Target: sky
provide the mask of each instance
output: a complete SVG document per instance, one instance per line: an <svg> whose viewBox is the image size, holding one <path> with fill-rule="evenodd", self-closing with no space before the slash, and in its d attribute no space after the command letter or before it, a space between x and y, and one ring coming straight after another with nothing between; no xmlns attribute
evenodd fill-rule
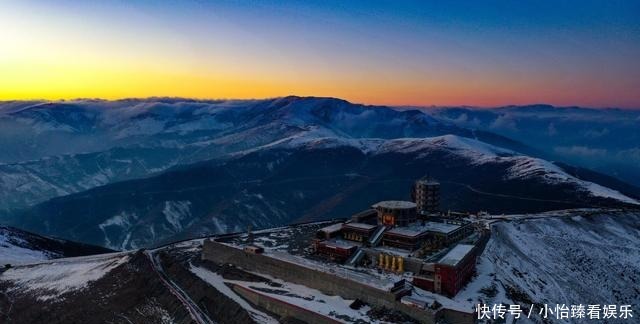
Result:
<svg viewBox="0 0 640 324"><path fill-rule="evenodd" d="M120 1L0 0L0 100L96 98L113 99L131 97L169 96L196 98L260 98L290 95L337 97L360 103L388 105L452 106L456 105L489 106L542 103L566 106L640 108L640 1L356 1L189 1Z"/></svg>

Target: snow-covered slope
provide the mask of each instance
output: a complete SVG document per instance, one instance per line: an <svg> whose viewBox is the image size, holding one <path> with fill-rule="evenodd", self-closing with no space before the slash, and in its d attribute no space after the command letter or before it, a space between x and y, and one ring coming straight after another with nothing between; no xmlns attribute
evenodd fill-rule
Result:
<svg viewBox="0 0 640 324"><path fill-rule="evenodd" d="M634 312L640 304L640 290L637 284L640 280L640 212L623 212L591 211L585 210L541 214L539 219L534 215L526 215L529 219L494 223L492 236L483 255L479 258L478 277L462 292L455 297L457 301L471 305L480 301L489 304L499 303L508 304L517 303L528 309L532 303L550 305L554 308L556 304L575 305L604 304L631 305ZM575 323L574 319L566 322Z"/></svg>
<svg viewBox="0 0 640 324"><path fill-rule="evenodd" d="M174 166L222 157L227 154L250 149L280 141L289 137L312 132L316 136L344 139L420 137L450 134L472 137L479 136L477 132L440 122L419 111L398 111L385 107L363 106L332 98L314 98L287 97L267 100L237 100L203 101L159 98L115 101L83 100L63 102L0 102L0 179L0 212L23 208L50 198L85 190L109 183L148 176ZM494 135L487 138L517 145Z"/></svg>
<svg viewBox="0 0 640 324"><path fill-rule="evenodd" d="M550 163L471 139L450 135L425 138L377 139L352 139L337 137L319 137L310 130L308 136L306 132L257 148L238 152L225 161L214 161L187 166L148 178L112 184L88 191L51 200L38 205L20 217L21 225L31 230L120 250L146 247L169 241L196 236L245 230L250 225L254 228L265 228L296 222L348 216L365 208L378 201L388 199L409 199L409 189L414 181L430 172L442 182L442 205L444 209L497 212L537 212L551 209L602 206L619 206L624 202L635 203L635 199L610 189L603 189L590 182L576 178ZM514 171L518 166L539 163L546 167L533 172ZM82 222L82 227L68 225Z"/></svg>
<svg viewBox="0 0 640 324"><path fill-rule="evenodd" d="M637 199L631 198L617 191L592 182L582 180L570 175L558 166L550 162L538 158L522 157L517 159L513 159L514 165L508 171L507 178L533 178L538 177L551 184L568 183L575 185L578 189L589 193L594 196L614 199L626 203L639 205L640 203Z"/></svg>
<svg viewBox="0 0 640 324"><path fill-rule="evenodd" d="M508 164L509 168L504 176L505 179L534 179L552 185L566 184L574 187L595 197L611 198L626 203L640 205L640 201L629 197L617 191L592 182L579 179L569 174L560 167L543 159L526 156L512 150L502 148L473 139L454 135L447 135L424 138L402 138L385 140L381 139L325 137L319 136L316 131L312 130L249 151L253 152L259 149L284 147L289 148L317 149L321 148L354 147L366 154L383 154L396 153L411 154L419 158L426 155L435 150L443 150L459 158L467 159L470 165L495 164Z"/></svg>
<svg viewBox="0 0 640 324"><path fill-rule="evenodd" d="M10 264L13 265L26 264L46 260L65 257L95 254L109 252L109 250L103 248L62 240L49 238L38 235L10 227L0 226L0 265Z"/></svg>
<svg viewBox="0 0 640 324"><path fill-rule="evenodd" d="M181 303L163 284L158 276L152 270L146 257L141 253L128 252L59 259L32 264L13 267L0 273L0 308L2 312L3 323L39 323L43 322L60 324L67 323L130 323L157 324L192 323L188 312Z"/></svg>
<svg viewBox="0 0 640 324"><path fill-rule="evenodd" d="M32 249L24 239L15 233L11 232L8 228L2 227L0 230L0 264L13 264L26 263L44 260L52 258L60 257L60 255L54 252Z"/></svg>
<svg viewBox="0 0 640 324"><path fill-rule="evenodd" d="M29 293L36 293L38 300L44 301L56 298L63 294L85 289L90 282L100 279L110 271L127 262L130 257L126 252L122 254L114 254L63 259L26 266L12 268L6 271L2 275L2 280L11 282L13 287L5 293L18 293L22 294Z"/></svg>

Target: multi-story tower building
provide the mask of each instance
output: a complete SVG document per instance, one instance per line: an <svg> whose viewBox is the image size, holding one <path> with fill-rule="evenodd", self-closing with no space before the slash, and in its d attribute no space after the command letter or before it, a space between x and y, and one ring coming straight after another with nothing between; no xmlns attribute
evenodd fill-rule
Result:
<svg viewBox="0 0 640 324"><path fill-rule="evenodd" d="M439 211L440 197L439 191L440 189L440 183L435 180L428 178L416 181L413 190L412 195L413 199L417 206L417 210L418 214L425 215L437 213Z"/></svg>

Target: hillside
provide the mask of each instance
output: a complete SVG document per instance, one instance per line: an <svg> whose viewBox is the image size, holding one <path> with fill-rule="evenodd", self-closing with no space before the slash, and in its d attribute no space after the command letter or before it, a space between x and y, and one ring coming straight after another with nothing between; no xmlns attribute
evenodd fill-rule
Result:
<svg viewBox="0 0 640 324"><path fill-rule="evenodd" d="M268 227L299 221L344 217L383 199L409 199L408 189L414 180L429 174L443 181L443 209L448 210L506 212L535 212L549 209L634 204L640 196L640 189L597 173L538 158L536 150L503 136L462 127L416 110L397 110L386 107L353 104L340 99L309 97L285 97L265 100L229 100L207 101L159 98L110 101L82 100L63 102L18 102L0 103L0 144L5 148L0 155L0 222L36 232L118 249L137 248L197 235Z"/></svg>
<svg viewBox="0 0 640 324"><path fill-rule="evenodd" d="M527 106L511 106L488 109L461 107L453 107L424 109L429 115L443 122L452 123L460 127L484 130L514 139L541 151L540 157L561 161L597 171L634 185L640 185L640 171L637 166L640 162L640 126L640 112L636 109L599 109L575 107L558 107L547 105L531 105Z"/></svg>
<svg viewBox="0 0 640 324"><path fill-rule="evenodd" d="M139 248L181 238L245 230L250 225L254 228L265 228L296 222L348 216L381 200L396 199L409 199L409 190L414 180L429 174L436 175L442 184L442 206L444 210L488 211L497 213L533 212L564 208L633 205L638 203L631 193L625 194L572 176L550 162L526 156L474 140L448 135L422 139L349 139L296 136L264 147L241 152L226 160L205 162L171 171L149 178L118 183L47 201L20 215L16 222L31 230L117 249Z"/></svg>
<svg viewBox="0 0 640 324"><path fill-rule="evenodd" d="M459 302L471 304L480 301L487 303L519 304L527 311L533 302L538 305L549 304L581 305L599 304L632 305L633 312L640 307L640 290L637 283L640 279L640 214L636 212L602 212L597 211L574 211L552 212L540 215L515 215L513 221L499 222L493 225L492 237L479 261L477 279L455 298ZM628 323L629 320L610 319L608 323ZM584 320L586 324L594 320ZM570 323L577 323L574 318Z"/></svg>
<svg viewBox="0 0 640 324"><path fill-rule="evenodd" d="M0 146L4 147L0 155L0 216L48 199L73 193L114 182L144 177L158 173L172 167L223 157L228 154L269 144L313 129L318 136L333 136L343 138L389 138L434 136L453 134L478 139L527 153L527 147L507 138L484 131L474 131L438 121L419 111L398 111L388 107L359 105L332 98L298 97L286 97L266 100L231 100L205 101L159 98L120 100L116 101L82 100L63 102L0 102Z"/></svg>
<svg viewBox="0 0 640 324"><path fill-rule="evenodd" d="M370 322L381 323L379 312L367 306L355 311L347 306L351 303L339 297L327 296L306 287L247 272L228 264L223 265L201 260L202 239L197 239L160 247L153 250L54 260L26 266L17 266L0 274L0 309L10 309L1 315L7 323L35 322L46 317L52 323L85 322L140 323L206 323L207 319L217 323L296 323L292 318L277 318L256 307L236 294L227 284L240 283L275 293L283 293L294 303L321 313L328 307L340 321L354 323ZM453 299L424 292L449 307L471 309L477 302L510 304L519 303L526 311L531 304L603 304L631 305L634 312L640 304L640 294L636 283L640 278L638 241L640 216L639 212L607 209L580 209L531 214L501 215L487 216L487 220L493 223L491 237L484 252L479 259L477 276ZM534 321L521 321L525 323L546 322L534 313ZM613 320L609 323L629 323L623 320ZM82 311L91 306L92 312Z"/></svg>
<svg viewBox="0 0 640 324"><path fill-rule="evenodd" d="M44 320L48 323L95 323L100 322L123 323L192 323L188 312L174 295L168 290L154 273L150 264L142 253L124 253L56 260L32 265L15 267L0 274L0 309L6 310L1 315L4 323L36 323Z"/></svg>
<svg viewBox="0 0 640 324"><path fill-rule="evenodd" d="M0 226L0 265L10 264L12 265L36 262L51 259L80 256L113 252L111 250L97 246L88 245L65 240L55 239L38 235L14 228L5 226Z"/></svg>

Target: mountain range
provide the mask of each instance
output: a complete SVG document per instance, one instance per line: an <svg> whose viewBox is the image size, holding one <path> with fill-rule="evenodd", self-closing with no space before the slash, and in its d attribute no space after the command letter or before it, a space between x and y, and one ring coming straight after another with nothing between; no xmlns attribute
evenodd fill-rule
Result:
<svg viewBox="0 0 640 324"><path fill-rule="evenodd" d="M545 158L563 161L613 176L635 185L640 185L640 169L637 167L640 163L640 110L607 108L601 109L574 107L558 107L539 104L524 106L510 106L487 109L470 107L448 107L423 109L426 113L439 120L452 123L461 127L478 129L499 134L522 142L542 152Z"/></svg>
<svg viewBox="0 0 640 324"><path fill-rule="evenodd" d="M438 114L354 104L339 99L307 97L285 97L265 100L235 100L203 101L161 98L112 101L82 100L67 102L7 102L0 104L0 144L7 148L0 156L0 206L5 223L40 233L118 249L143 247L192 236L274 226L288 223L348 216L380 200L408 198L412 181L429 174L442 182L442 206L446 210L505 212L533 212L574 207L633 206L639 203L640 189L610 176L564 163L550 163L544 150L486 129L465 127Z"/></svg>

